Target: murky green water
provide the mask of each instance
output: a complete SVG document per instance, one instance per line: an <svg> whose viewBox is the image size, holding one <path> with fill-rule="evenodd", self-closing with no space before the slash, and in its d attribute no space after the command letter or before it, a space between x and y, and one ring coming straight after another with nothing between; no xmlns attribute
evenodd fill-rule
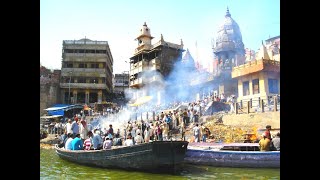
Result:
<svg viewBox="0 0 320 180"><path fill-rule="evenodd" d="M60 159L55 153L54 149L46 149L40 148L40 179L112 179L116 180L120 179L133 180L183 180L187 179L206 180L218 179L229 180L276 180L280 179L280 169L266 169L244 168L225 168L202 166L187 165L183 166L183 170L174 175L172 174L157 174L141 172L126 171L122 170L110 169L106 169L93 167L89 167L73 163Z"/></svg>

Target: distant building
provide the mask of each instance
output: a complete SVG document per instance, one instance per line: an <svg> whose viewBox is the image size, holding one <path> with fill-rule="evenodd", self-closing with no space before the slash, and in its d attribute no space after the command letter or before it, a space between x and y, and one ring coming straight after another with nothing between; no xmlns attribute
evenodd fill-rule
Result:
<svg viewBox="0 0 320 180"><path fill-rule="evenodd" d="M113 60L109 45L107 41L94 41L86 38L78 40L63 40L62 57L62 63L60 85L62 98L62 102L66 104L91 104L97 102L101 102L106 100L107 93L112 92Z"/></svg>
<svg viewBox="0 0 320 180"><path fill-rule="evenodd" d="M266 40L265 41L266 45L265 45L267 49L269 57L273 60L280 61L280 36L281 35L270 38Z"/></svg>
<svg viewBox="0 0 320 180"><path fill-rule="evenodd" d="M181 61L183 49L183 44L182 39L180 45L176 44L165 41L162 34L160 40L152 45L151 41L154 37L151 36L150 29L145 22L140 31L140 33L136 39L138 43L133 56L130 59L130 89L140 89L146 85L152 83L156 84L159 80L159 76L154 72L160 73L163 78L165 78L170 74L173 69L173 65L178 61ZM137 98L148 95L151 93L146 91L142 92L138 91L133 94L133 98ZM158 100L160 101L161 94L160 89L157 93ZM149 72L149 75L145 76L142 75Z"/></svg>
<svg viewBox="0 0 320 180"><path fill-rule="evenodd" d="M247 48L245 50L245 61L246 63L252 60L255 60L255 54L256 54L254 50Z"/></svg>
<svg viewBox="0 0 320 180"><path fill-rule="evenodd" d="M114 83L113 92L117 94L123 94L129 87L129 74L127 73L124 73L120 74L115 74L114 77Z"/></svg>

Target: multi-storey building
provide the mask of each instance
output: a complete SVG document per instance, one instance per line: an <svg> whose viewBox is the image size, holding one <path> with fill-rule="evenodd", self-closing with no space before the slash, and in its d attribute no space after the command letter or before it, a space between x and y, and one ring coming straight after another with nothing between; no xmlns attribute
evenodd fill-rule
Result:
<svg viewBox="0 0 320 180"><path fill-rule="evenodd" d="M107 41L94 41L86 38L78 40L63 40L62 59L62 63L60 85L62 98L62 102L69 104L88 104L105 101L107 93L112 92L113 64L113 58Z"/></svg>
<svg viewBox="0 0 320 180"><path fill-rule="evenodd" d="M176 44L165 41L162 34L160 40L152 45L151 41L154 37L151 36L150 30L145 22L140 31L140 33L136 39L138 43L133 56L130 59L130 89L140 89L146 85L146 84L155 83L159 80L160 77L156 74L152 73L146 77L142 75L146 72L155 71L159 72L162 76L161 78L166 78L170 74L173 69L174 63L181 61L183 49L183 44L182 39L180 45ZM135 91L132 95L135 99L140 97L145 96L150 94L150 92L142 91ZM161 93L159 90L156 97L158 97L158 102L160 102Z"/></svg>
<svg viewBox="0 0 320 180"><path fill-rule="evenodd" d="M128 71L126 72L121 73L123 74L115 74L114 77L114 81L113 86L114 84L113 91L114 93L119 94L124 94L125 90L127 90L129 87L129 76Z"/></svg>

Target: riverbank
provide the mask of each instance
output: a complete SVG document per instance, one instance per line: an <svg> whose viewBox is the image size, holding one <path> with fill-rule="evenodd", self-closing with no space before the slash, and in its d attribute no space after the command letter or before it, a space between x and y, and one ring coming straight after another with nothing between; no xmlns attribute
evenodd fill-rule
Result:
<svg viewBox="0 0 320 180"><path fill-rule="evenodd" d="M259 137L261 133L265 128L266 125L271 125L273 130L271 132L272 136L273 135L280 130L280 110L275 112L258 112L247 114L231 114L223 112L218 112L211 116L204 116L200 118L200 121L204 123L205 126L209 128L213 136L215 141L222 141L226 143L238 142L242 142L244 139L244 134L252 134L253 139ZM42 143L42 146L50 145L54 144L59 143L59 136L54 135L50 134L47 138L40 140L40 147ZM192 132L193 124L191 123L186 129L186 140L192 143Z"/></svg>

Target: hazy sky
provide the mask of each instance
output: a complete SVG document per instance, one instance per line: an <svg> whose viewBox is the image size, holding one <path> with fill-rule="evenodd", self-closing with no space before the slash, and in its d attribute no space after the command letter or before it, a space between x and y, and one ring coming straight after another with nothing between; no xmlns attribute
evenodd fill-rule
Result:
<svg viewBox="0 0 320 180"><path fill-rule="evenodd" d="M208 62L212 60L212 39L215 39L218 26L223 22L227 7L228 7L232 18L237 22L241 30L243 42L246 48L250 48L256 51L260 46L262 41L274 36L280 35L280 0L158 0L154 1L148 0L40 0L40 63L44 66L51 69L61 69L62 51L62 44L63 40L78 40L85 37L92 40L103 41L108 41L114 61L113 74L129 70L129 64L125 62L133 55L134 50L137 46L137 41L133 40L138 36L141 27L146 22L153 37L152 44L158 41L163 33L164 40L173 43L180 44L180 39L183 39L184 49L188 49L195 60L200 62L203 66L207 66Z"/></svg>

